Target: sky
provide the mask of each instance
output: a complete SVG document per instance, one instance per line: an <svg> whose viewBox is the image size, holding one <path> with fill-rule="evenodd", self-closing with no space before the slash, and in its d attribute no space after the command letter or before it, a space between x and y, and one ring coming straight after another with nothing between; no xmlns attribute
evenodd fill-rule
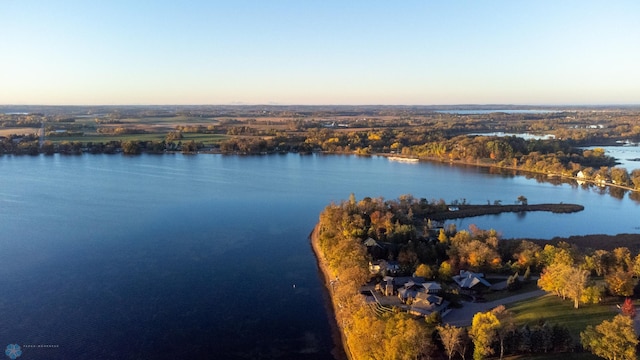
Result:
<svg viewBox="0 0 640 360"><path fill-rule="evenodd" d="M580 105L640 104L640 0L553 0L405 0L401 1L355 0L194 0L190 1L140 0L0 0L0 104L29 105L277 104L286 105L424 105L485 104Z"/></svg>

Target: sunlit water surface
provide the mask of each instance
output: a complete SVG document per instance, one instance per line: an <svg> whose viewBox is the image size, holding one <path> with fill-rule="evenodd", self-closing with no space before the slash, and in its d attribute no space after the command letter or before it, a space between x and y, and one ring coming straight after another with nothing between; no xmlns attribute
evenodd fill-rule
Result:
<svg viewBox="0 0 640 360"><path fill-rule="evenodd" d="M0 157L0 294L0 346L11 343L26 345L54 345L47 348L23 347L23 358L72 359L260 359L328 359L334 346L316 263L307 238L323 208L332 201L339 202L355 192L357 199L367 196L391 199L411 192L416 198L457 200L479 205L491 202L513 203L522 194L532 203L554 202L577 203L587 207L582 213L558 215L544 213L506 214L456 221L459 229L472 224L501 231L505 238L522 237L546 238L579 234L640 232L639 204L621 193L614 197L597 188L584 189L570 184L554 185L519 176L490 174L487 169L424 163L412 164L393 162L381 157L326 156L291 154L256 157L205 155L122 156L111 155Z"/></svg>

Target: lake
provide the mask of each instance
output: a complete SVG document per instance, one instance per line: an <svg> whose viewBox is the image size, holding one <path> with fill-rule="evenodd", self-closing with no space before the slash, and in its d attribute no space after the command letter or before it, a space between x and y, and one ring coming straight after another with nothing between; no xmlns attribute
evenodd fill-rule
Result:
<svg viewBox="0 0 640 360"><path fill-rule="evenodd" d="M605 154L609 156L614 157L619 164L615 166L623 167L626 168L629 173L636 169L640 169L640 146L636 145L630 145L626 146L595 146L587 147L586 149L600 148L605 150Z"/></svg>
<svg viewBox="0 0 640 360"><path fill-rule="evenodd" d="M467 135L472 136L483 136L494 137L492 136L499 137L509 137L513 136L522 138L526 140L546 140L555 139L555 136L551 134L540 135L528 133L516 133L494 132L489 132L485 133L471 133Z"/></svg>
<svg viewBox="0 0 640 360"><path fill-rule="evenodd" d="M500 230L505 238L524 237L548 238L581 234L640 232L640 205L626 195L615 197L598 188L584 189L574 184L552 184L521 176L491 174L489 169L432 163L399 163L381 157L277 155L272 156L172 155L4 156L0 158L0 282L0 341L22 345L24 359L177 359L331 359L334 345L320 279L308 236L325 205L345 199L353 192L358 199L367 196L391 199L411 192L416 198L462 200L476 205L501 200L503 204L514 203L519 195L527 196L529 203L558 202L583 204L586 210L575 214L554 215L545 213L509 214L458 220L458 229L473 225Z"/></svg>

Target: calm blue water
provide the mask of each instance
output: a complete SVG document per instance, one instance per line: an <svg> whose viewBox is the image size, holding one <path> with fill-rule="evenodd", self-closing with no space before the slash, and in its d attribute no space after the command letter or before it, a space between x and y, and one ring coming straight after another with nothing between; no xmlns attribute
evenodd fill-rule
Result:
<svg viewBox="0 0 640 360"><path fill-rule="evenodd" d="M346 199L352 191L358 199L366 196L392 198L409 193L418 198L454 200L459 198L478 205L497 200L510 204L523 194L531 203L552 202L578 203L587 206L584 212L566 215L531 213L521 216L507 214L458 221L459 229L473 223L483 228L496 228L506 236L547 238L577 234L640 232L640 205L626 196L620 199L593 190L538 182L524 177L489 174L487 169L453 167L442 164L406 164L375 157L289 155L254 157L207 155L188 156L176 155L126 157L118 155L0 157L0 289L0 348L9 344L58 346L51 348L23 348L24 359L206 359L330 359L333 342L316 265L307 237L326 204Z"/></svg>

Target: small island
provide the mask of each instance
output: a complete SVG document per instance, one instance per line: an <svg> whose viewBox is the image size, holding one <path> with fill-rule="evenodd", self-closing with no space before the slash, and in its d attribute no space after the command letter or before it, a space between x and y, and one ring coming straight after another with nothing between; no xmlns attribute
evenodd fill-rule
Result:
<svg viewBox="0 0 640 360"><path fill-rule="evenodd" d="M496 230L483 230L471 225L467 231L445 223L448 219L518 211L549 211L560 215L583 210L583 206L571 204L528 204L524 196L519 197L516 205L473 205L415 198L409 194L394 200L367 197L358 201L352 193L348 200L325 207L311 235L311 242L326 284L338 334L348 359L391 359L466 358L483 359L489 357L517 356L520 360L536 354L582 353L586 359L612 352L619 359L627 359L620 353L634 354L637 343L634 293L640 293L635 276L640 275L640 254L632 254L628 247L620 246L610 250L587 248L556 239L552 242L518 239L503 240ZM606 336L626 337L616 344L622 349L611 349L612 340ZM637 246L640 239L628 236L627 241Z"/></svg>
<svg viewBox="0 0 640 360"><path fill-rule="evenodd" d="M447 220L472 217L488 215L495 215L508 212L520 212L543 211L555 213L569 213L578 212L584 210L583 205L571 204L527 204L524 198L524 203L520 205L463 205L447 206L446 210L431 214L429 219L436 220Z"/></svg>

